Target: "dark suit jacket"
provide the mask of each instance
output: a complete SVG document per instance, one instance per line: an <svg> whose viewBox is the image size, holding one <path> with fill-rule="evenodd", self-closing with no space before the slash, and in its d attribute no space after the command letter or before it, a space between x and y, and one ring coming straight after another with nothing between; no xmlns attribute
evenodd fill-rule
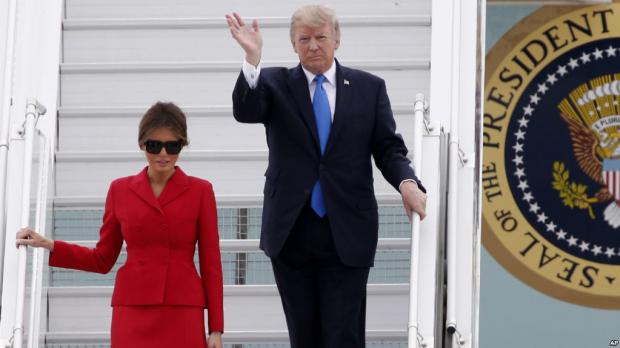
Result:
<svg viewBox="0 0 620 348"><path fill-rule="evenodd" d="M278 256L297 218L310 196L314 183L320 179L336 250L343 263L352 266L365 267L372 266L378 238L378 219L377 204L374 193L371 155L387 181L397 189L402 180L410 178L419 182L410 166L410 162L406 157L407 151L401 136L395 133L395 124L384 80L363 71L343 67L337 62L336 79L337 83L334 119L324 155L320 156L320 150L307 79L300 65L294 68L266 68L261 70L257 87L251 90L242 72L238 78L233 94L233 112L237 121L245 123L263 123L266 129L266 136L269 149L269 163L265 175L263 218L260 247L271 257Z"/></svg>
<svg viewBox="0 0 620 348"><path fill-rule="evenodd" d="M178 166L175 173L169 180L160 196L156 198L149 183L146 167L141 173L113 181L108 192L99 240L93 249L56 240L49 261L50 266L68 268L100 273L108 273L114 265L125 240L127 251L127 260L117 273L111 305L176 305L208 307L208 321L209 331L223 331L223 312L222 273L215 199L211 184L207 181L186 175ZM200 271L202 278L198 275L194 262L195 245L198 244Z"/></svg>

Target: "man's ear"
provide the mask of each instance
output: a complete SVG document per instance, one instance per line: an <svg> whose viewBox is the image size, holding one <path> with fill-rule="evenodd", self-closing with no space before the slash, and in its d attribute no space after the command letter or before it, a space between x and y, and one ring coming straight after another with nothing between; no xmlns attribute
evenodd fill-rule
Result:
<svg viewBox="0 0 620 348"><path fill-rule="evenodd" d="M340 32L335 30L333 30L334 38L335 36L335 41L336 43L335 48L338 49L340 44Z"/></svg>

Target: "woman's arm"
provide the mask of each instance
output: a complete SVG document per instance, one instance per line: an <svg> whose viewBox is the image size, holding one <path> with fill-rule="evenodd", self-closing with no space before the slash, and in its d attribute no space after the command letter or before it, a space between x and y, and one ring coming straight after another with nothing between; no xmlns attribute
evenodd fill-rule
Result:
<svg viewBox="0 0 620 348"><path fill-rule="evenodd" d="M218 230L216 205L214 193L211 185L207 183L204 188L201 200L201 209L199 218L198 235L199 264L206 304L208 311L208 325L209 333L216 332L223 333L223 282Z"/></svg>
<svg viewBox="0 0 620 348"><path fill-rule="evenodd" d="M53 242L53 246L50 250L49 264L50 266L74 269L105 274L111 270L115 263L122 248L123 240L120 222L117 217L115 211L115 204L114 197L115 185L113 182L107 194L103 219L103 223L100 229L100 236L99 240L94 248L90 248L73 244L58 240Z"/></svg>

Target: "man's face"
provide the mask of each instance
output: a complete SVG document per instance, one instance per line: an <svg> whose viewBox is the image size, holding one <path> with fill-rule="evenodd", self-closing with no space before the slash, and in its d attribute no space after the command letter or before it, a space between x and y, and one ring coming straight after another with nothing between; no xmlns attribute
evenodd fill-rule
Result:
<svg viewBox="0 0 620 348"><path fill-rule="evenodd" d="M296 24L294 34L294 43L293 41L294 50L298 55L302 66L311 72L316 75L321 74L328 70L333 62L336 49L339 47L339 39L336 35L334 28L331 24L326 24L322 26L310 26L302 24Z"/></svg>

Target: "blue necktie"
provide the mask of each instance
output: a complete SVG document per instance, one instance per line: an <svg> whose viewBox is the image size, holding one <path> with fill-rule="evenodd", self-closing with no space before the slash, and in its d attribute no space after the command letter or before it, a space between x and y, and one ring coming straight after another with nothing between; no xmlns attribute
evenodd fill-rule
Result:
<svg viewBox="0 0 620 348"><path fill-rule="evenodd" d="M320 145L321 155L324 154L326 144L330 133L331 125L331 115L330 108L327 96L323 86L325 79L325 75L317 75L314 79L316 86L313 101L313 107ZM321 185L318 179L312 190L311 203L311 208L322 218L327 214Z"/></svg>

